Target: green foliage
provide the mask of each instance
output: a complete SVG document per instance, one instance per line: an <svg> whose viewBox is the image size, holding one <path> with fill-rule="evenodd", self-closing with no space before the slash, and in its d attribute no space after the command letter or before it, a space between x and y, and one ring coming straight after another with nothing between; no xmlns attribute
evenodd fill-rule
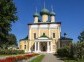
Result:
<svg viewBox="0 0 84 62"><path fill-rule="evenodd" d="M17 18L16 14L16 10L17 10L13 1L14 0L0 0L0 47L3 43L4 45L8 40L9 31L11 31L12 22L16 22Z"/></svg>
<svg viewBox="0 0 84 62"><path fill-rule="evenodd" d="M17 45L17 40L15 35L13 34L9 34L8 37L8 42L7 42L9 46L12 45Z"/></svg>
<svg viewBox="0 0 84 62"><path fill-rule="evenodd" d="M77 45L74 45L75 49L74 47L74 55L75 57L80 59L84 59L84 31L82 31L78 37L79 41L75 44Z"/></svg>
<svg viewBox="0 0 84 62"><path fill-rule="evenodd" d="M78 61L76 60L66 60L63 62L84 62L84 59L79 59Z"/></svg>
<svg viewBox="0 0 84 62"><path fill-rule="evenodd" d="M78 36L79 41L82 42L84 41L84 32L83 30L80 34L80 36Z"/></svg>
<svg viewBox="0 0 84 62"><path fill-rule="evenodd" d="M57 54L62 57L66 57L76 59L76 60L80 59L84 59L84 42L79 42L81 43L77 43L73 45L70 47L66 47L58 49Z"/></svg>
<svg viewBox="0 0 84 62"><path fill-rule="evenodd" d="M79 43L74 44L70 47L66 47L58 49L57 54L61 57L65 57L70 59L74 59L78 61L78 60L83 59L84 59L84 42L81 42Z"/></svg>
<svg viewBox="0 0 84 62"><path fill-rule="evenodd" d="M61 48L57 50L57 54L62 57L67 57L72 58L73 57L73 53L71 48L66 46L66 47Z"/></svg>
<svg viewBox="0 0 84 62"><path fill-rule="evenodd" d="M19 54L23 54L25 52L22 50L9 50L5 49L7 50L0 50L0 55L8 55Z"/></svg>
<svg viewBox="0 0 84 62"><path fill-rule="evenodd" d="M5 49L10 46L15 45L17 45L17 40L15 35L10 33L7 37L7 39L8 41L0 45L1 47L1 48Z"/></svg>
<svg viewBox="0 0 84 62"><path fill-rule="evenodd" d="M72 45L71 47L67 48L66 47L58 49L58 51L57 52L59 56L64 57L72 58L77 60L82 59L84 59L84 31L81 33L80 34L79 38L78 36L79 42L77 42L77 43Z"/></svg>
<svg viewBox="0 0 84 62"><path fill-rule="evenodd" d="M77 43L74 47L76 47L74 49L74 53L75 57L80 59L84 59L84 42L79 42L81 43Z"/></svg>

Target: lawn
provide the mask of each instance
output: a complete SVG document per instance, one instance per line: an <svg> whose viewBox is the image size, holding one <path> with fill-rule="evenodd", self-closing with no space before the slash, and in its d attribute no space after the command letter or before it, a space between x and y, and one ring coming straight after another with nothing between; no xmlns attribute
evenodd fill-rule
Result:
<svg viewBox="0 0 84 62"><path fill-rule="evenodd" d="M75 60L64 60L64 62L84 62L84 59L82 59L77 61Z"/></svg>
<svg viewBox="0 0 84 62"><path fill-rule="evenodd" d="M30 62L41 62L41 61L44 57L46 55L41 55L37 57Z"/></svg>
<svg viewBox="0 0 84 62"><path fill-rule="evenodd" d="M2 58L11 57L20 56L27 55L25 54L14 54L10 55L0 55L0 58L4 57Z"/></svg>

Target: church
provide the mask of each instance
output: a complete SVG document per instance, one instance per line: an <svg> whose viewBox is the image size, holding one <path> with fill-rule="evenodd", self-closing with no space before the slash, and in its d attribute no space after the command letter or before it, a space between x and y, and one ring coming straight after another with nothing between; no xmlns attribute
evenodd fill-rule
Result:
<svg viewBox="0 0 84 62"><path fill-rule="evenodd" d="M26 51L24 52L29 52L42 53L42 52L47 53L53 53L57 52L57 49L60 48L60 39L59 41L61 34L61 22L57 22L55 16L56 18L56 15L54 11L53 12L53 7L51 11L50 11L44 7L40 12L39 14L37 11L37 9L33 16L34 18L34 22L33 23L29 23L28 25L29 31L28 30L28 35L27 39L24 39L20 40L19 45L19 49ZM41 17L41 19L38 18Z"/></svg>

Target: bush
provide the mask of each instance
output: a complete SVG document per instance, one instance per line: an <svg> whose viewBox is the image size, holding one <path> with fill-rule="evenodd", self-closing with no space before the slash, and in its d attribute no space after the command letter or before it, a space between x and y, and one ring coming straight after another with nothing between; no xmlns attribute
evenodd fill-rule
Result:
<svg viewBox="0 0 84 62"><path fill-rule="evenodd" d="M0 55L7 55L18 54L23 54L25 52L22 50L0 50Z"/></svg>
<svg viewBox="0 0 84 62"><path fill-rule="evenodd" d="M73 52L72 48L66 46L66 47L61 48L57 50L57 52L58 56L63 57L73 58Z"/></svg>
<svg viewBox="0 0 84 62"><path fill-rule="evenodd" d="M80 42L76 44L77 45L73 47L75 47L74 50L74 55L77 57L75 58L84 59L84 42Z"/></svg>
<svg viewBox="0 0 84 62"><path fill-rule="evenodd" d="M78 43L77 43L73 45L70 47L64 47L57 50L57 52L58 56L63 57L71 58L74 59L78 60L79 59L84 59L84 42L80 42Z"/></svg>

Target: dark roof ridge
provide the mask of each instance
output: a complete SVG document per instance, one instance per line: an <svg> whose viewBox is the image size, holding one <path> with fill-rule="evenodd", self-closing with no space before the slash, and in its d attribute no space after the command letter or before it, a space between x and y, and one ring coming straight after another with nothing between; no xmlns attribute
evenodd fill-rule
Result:
<svg viewBox="0 0 84 62"><path fill-rule="evenodd" d="M41 22L37 23L30 23L27 25L31 25L42 24L61 24L61 22L50 22L42 23L44 22Z"/></svg>

